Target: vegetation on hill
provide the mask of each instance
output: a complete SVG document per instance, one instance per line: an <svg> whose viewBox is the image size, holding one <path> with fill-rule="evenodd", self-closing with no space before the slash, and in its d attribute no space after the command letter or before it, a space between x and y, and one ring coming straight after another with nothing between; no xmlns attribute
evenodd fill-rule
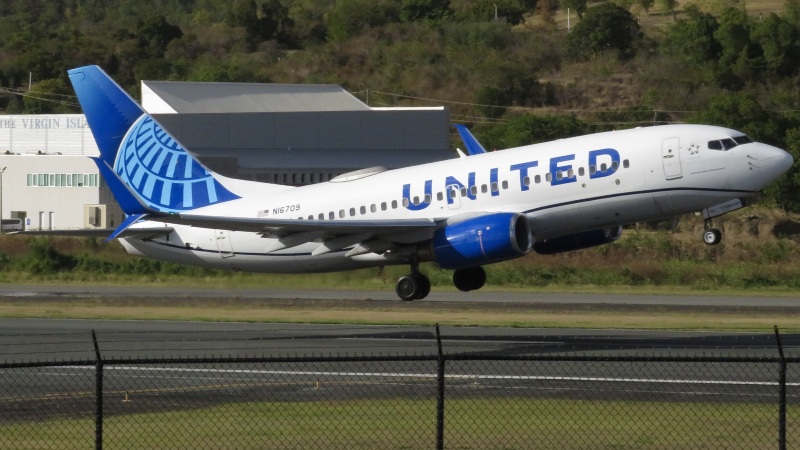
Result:
<svg viewBox="0 0 800 450"><path fill-rule="evenodd" d="M65 70L84 64L98 64L136 96L140 79L341 84L372 105L448 105L455 121L469 123L488 148L501 148L593 131L672 122L700 122L737 128L760 140L788 149L800 161L800 0L788 0L782 5L759 0L685 0L616 0L597 4L581 0L403 0L73 0L5 0L0 3L0 108L10 113L78 112ZM800 211L800 170L795 169L764 194L763 202ZM572 11L568 32L566 9Z"/></svg>

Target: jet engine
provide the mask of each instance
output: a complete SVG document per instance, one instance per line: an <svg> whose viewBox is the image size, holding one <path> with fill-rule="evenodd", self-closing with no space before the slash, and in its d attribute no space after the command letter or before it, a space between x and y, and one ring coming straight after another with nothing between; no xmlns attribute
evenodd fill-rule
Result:
<svg viewBox="0 0 800 450"><path fill-rule="evenodd" d="M432 259L445 269L460 269L517 258L529 252L532 244L532 235L530 227L524 215L516 213L495 213L468 219L454 224L450 224L436 231L429 247L420 253L423 259Z"/></svg>
<svg viewBox="0 0 800 450"><path fill-rule="evenodd" d="M621 226L606 228L567 235L534 243L533 248L536 253L543 254L552 254L588 248L610 243L617 240L621 236L622 230Z"/></svg>

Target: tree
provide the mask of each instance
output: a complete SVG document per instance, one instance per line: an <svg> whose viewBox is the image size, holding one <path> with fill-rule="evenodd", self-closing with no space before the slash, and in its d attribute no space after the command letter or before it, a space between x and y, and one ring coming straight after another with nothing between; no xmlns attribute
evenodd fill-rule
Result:
<svg viewBox="0 0 800 450"><path fill-rule="evenodd" d="M589 131L589 126L572 115L542 115L520 114L510 116L506 123L496 125L480 134L480 139L487 149L492 148L505 149L534 143L545 142L584 134Z"/></svg>
<svg viewBox="0 0 800 450"><path fill-rule="evenodd" d="M377 0L338 0L327 16L326 24L328 29L328 38L332 41L344 41L362 32L366 29L398 21L399 17L399 12L395 7L394 3Z"/></svg>
<svg viewBox="0 0 800 450"><path fill-rule="evenodd" d="M524 4L519 0L477 0L472 2L472 6L466 13L466 19L474 21L493 21L495 17L500 18L504 18L510 25L516 25L524 22L524 15L526 8L531 9L535 7L535 2L528 0Z"/></svg>
<svg viewBox="0 0 800 450"><path fill-rule="evenodd" d="M678 0L658 0L663 9L667 10L672 15L673 21L677 21L677 17L675 11L678 5ZM694 5L689 5L692 6Z"/></svg>
<svg viewBox="0 0 800 450"><path fill-rule="evenodd" d="M410 22L426 20L439 21L446 19L453 15L453 11L450 7L450 0L403 0L400 12L400 19L405 22Z"/></svg>
<svg viewBox="0 0 800 450"><path fill-rule="evenodd" d="M562 9L576 12L580 20L587 9L588 0L561 0L560 3Z"/></svg>
<svg viewBox="0 0 800 450"><path fill-rule="evenodd" d="M684 58L687 62L698 65L705 65L716 61L721 57L722 47L715 37L715 33L719 27L719 23L712 15L702 12L695 6L690 6L685 9L686 18L679 20L668 29L665 35L662 48L668 53L679 55Z"/></svg>
<svg viewBox="0 0 800 450"><path fill-rule="evenodd" d="M764 69L768 74L774 77L785 76L791 76L795 73L800 62L800 47L798 43L798 28L775 14L771 14L766 18L757 23L752 32L752 40L759 45L763 53Z"/></svg>
<svg viewBox="0 0 800 450"><path fill-rule="evenodd" d="M616 50L621 58L631 58L635 52L635 45L641 37L641 32L638 23L630 12L613 3L606 3L588 9L584 17L573 29L567 39L567 47L572 55L578 58L586 58L607 50Z"/></svg>

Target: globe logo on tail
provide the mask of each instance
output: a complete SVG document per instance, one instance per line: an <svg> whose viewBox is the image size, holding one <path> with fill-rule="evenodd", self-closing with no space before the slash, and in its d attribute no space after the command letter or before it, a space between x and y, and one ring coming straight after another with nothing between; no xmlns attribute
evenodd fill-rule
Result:
<svg viewBox="0 0 800 450"><path fill-rule="evenodd" d="M114 170L120 177L150 208L167 213L177 213L238 198L224 187L175 140L157 123L146 113L134 123L123 140L116 160Z"/></svg>

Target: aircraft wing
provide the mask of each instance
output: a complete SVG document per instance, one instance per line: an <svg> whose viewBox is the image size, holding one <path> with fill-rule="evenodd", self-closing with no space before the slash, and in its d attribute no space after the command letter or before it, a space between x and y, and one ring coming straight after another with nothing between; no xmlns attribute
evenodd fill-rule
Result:
<svg viewBox="0 0 800 450"><path fill-rule="evenodd" d="M292 247L312 241L321 243L312 254L322 254L348 247L355 246L347 255L351 256L372 252L381 253L400 244L411 244L431 239L439 225L432 219L362 220L307 220L260 218L245 218L210 216L188 214L148 215L147 220L206 228L259 233L266 237L276 238L275 242L267 249L267 253Z"/></svg>

